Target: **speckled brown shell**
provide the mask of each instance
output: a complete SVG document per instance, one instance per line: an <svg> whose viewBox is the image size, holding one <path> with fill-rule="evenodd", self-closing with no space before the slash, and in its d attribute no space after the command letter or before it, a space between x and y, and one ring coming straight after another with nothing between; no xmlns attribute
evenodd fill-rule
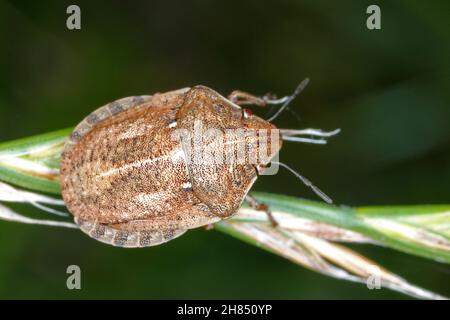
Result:
<svg viewBox="0 0 450 320"><path fill-rule="evenodd" d="M65 147L61 163L61 188L64 201L81 229L91 237L106 243L124 247L141 247L161 244L183 234L186 230L216 222L233 214L239 207L257 176L255 167L251 165L237 165L233 168L211 165L194 166L187 164L182 144L173 141L172 133L177 128L191 129L194 118L202 118L209 126L221 128L242 126L241 109L209 88L199 86L150 96L129 97L115 101L96 110L82 121L75 129Z"/></svg>

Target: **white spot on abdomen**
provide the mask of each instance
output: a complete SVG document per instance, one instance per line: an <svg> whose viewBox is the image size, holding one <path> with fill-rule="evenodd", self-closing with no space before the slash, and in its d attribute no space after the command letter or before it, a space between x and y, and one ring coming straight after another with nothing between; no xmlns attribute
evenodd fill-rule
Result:
<svg viewBox="0 0 450 320"><path fill-rule="evenodd" d="M182 184L182 188L185 189L190 189L192 188L192 184L189 182L185 182Z"/></svg>

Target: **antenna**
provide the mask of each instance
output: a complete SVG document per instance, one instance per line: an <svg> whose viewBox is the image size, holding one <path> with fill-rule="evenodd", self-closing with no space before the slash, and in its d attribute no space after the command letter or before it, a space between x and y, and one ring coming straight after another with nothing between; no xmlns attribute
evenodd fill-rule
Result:
<svg viewBox="0 0 450 320"><path fill-rule="evenodd" d="M326 144L327 142L326 138L333 136L337 134L341 131L340 129L332 130L334 131L327 132L317 129L308 128L308 129L297 130L295 129L280 129L281 135L283 140L288 141L300 142L318 144ZM309 138L297 137L303 135L314 137L319 137L319 139Z"/></svg>
<svg viewBox="0 0 450 320"><path fill-rule="evenodd" d="M272 161L271 163L280 165L289 171L293 174L307 186L313 190L316 194L326 202L332 205L333 201L333 200L317 187L309 180L287 165L281 162L276 161Z"/></svg>
<svg viewBox="0 0 450 320"><path fill-rule="evenodd" d="M282 106L278 110L274 115L267 120L268 122L272 122L274 120L285 110L292 100L293 100L302 92L309 82L309 78L305 78L297 87L292 95L288 96L286 100Z"/></svg>

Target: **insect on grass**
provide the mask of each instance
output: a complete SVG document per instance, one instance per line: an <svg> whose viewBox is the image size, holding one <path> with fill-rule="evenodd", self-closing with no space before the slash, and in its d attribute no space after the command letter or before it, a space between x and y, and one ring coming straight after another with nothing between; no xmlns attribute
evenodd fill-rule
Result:
<svg viewBox="0 0 450 320"><path fill-rule="evenodd" d="M328 133L313 129L299 130L278 129L271 123L301 91L308 82L307 78L300 84L292 95L279 99L259 97L240 91L234 91L227 99L210 88L199 86L148 96L127 97L108 104L98 109L85 118L74 130L64 149L61 162L61 188L64 201L81 229L91 237L106 243L124 247L143 247L161 244L181 235L189 229L212 224L235 214L244 201L256 209L266 211L272 224L276 225L268 207L249 195L249 191L258 176L272 169L271 164L285 166L326 201L332 201L308 180L275 159L284 141L325 143L324 138L335 135L338 131ZM282 104L277 112L268 120L264 120L241 106L249 104L264 106L270 104ZM305 135L319 137L319 139L301 137Z"/></svg>

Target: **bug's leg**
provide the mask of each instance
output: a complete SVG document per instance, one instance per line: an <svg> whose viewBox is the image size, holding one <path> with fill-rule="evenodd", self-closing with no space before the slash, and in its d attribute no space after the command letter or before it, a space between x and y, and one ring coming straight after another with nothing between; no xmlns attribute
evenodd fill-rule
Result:
<svg viewBox="0 0 450 320"><path fill-rule="evenodd" d="M267 104L266 100L262 97L259 97L243 91L237 90L235 90L229 94L228 99L234 103L238 105L255 105L261 107L265 107Z"/></svg>
<svg viewBox="0 0 450 320"><path fill-rule="evenodd" d="M275 219L267 204L259 202L255 197L249 194L247 194L245 198L245 202L249 204L251 208L252 208L259 211L263 211L267 214L268 219L273 227L277 227L278 223Z"/></svg>
<svg viewBox="0 0 450 320"><path fill-rule="evenodd" d="M289 98L288 96L277 99L273 94L267 94L261 97L239 90L236 90L229 94L228 99L234 103L241 106L244 105L255 105L259 107L264 107L268 105L273 105L285 103Z"/></svg>

